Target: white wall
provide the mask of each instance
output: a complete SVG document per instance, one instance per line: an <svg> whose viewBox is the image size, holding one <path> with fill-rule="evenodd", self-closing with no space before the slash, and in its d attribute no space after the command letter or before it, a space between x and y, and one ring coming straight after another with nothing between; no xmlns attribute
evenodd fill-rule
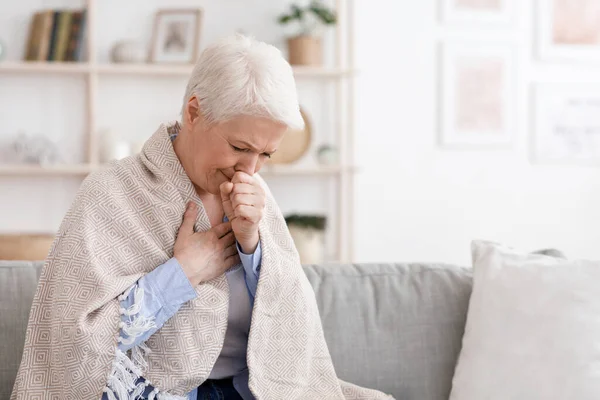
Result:
<svg viewBox="0 0 600 400"><path fill-rule="evenodd" d="M528 159L528 145L531 120L529 112L530 82L563 80L600 81L600 68L545 64L537 61L534 52L535 17L533 0L515 2L518 8L517 25L512 30L449 28L438 23L436 2L373 0L359 3L358 59L363 70L360 81L358 157L367 170L359 176L357 188L357 259L364 261L440 261L470 264L470 240L475 239L497 240L527 250L549 247L559 248L571 257L600 258L600 169L589 167L566 167L532 165ZM514 149L501 151L460 151L442 150L436 145L438 113L437 106L437 43L445 38L490 40L507 38L515 43L518 54L518 90L515 99L518 122Z"/></svg>
<svg viewBox="0 0 600 400"><path fill-rule="evenodd" d="M600 170L592 168L538 166L528 162L529 84L533 81L564 79L600 79L599 69L539 64L533 56L533 0L519 2L518 24L512 31L451 29L438 26L436 1L357 0L357 55L359 67L357 114L357 157L362 167L356 187L356 256L359 261L442 261L469 264L469 242L476 238L499 240L528 250L543 247L558 247L573 257L600 258L600 226L596 221L600 220ZM512 38L518 45L518 127L514 149L502 151L448 151L436 147L437 101L437 42L442 37ZM102 0L101 5L99 25L100 61L106 61L111 42L123 37L148 40L154 8L197 5L206 8L205 42L240 28L253 33L260 39L282 45L282 33L272 20L286 3L265 0L177 1L132 1ZM78 151L81 147L81 101L85 87L83 79L67 77L43 77L0 75L0 142L19 129L45 132ZM176 116L185 81L169 77L158 81L116 77L102 78L99 105L101 125L134 139L145 138L159 121ZM75 178L22 179L0 177L0 232L47 231L57 227L80 181ZM40 8L81 5L73 0L26 0L19 2L3 2L0 6L0 40L9 41L8 59L19 60L31 11ZM272 181L273 191L286 210L324 211L329 207L326 181L314 187L304 178L300 185L280 179ZM320 127L315 145L327 139L330 112L322 94L328 94L329 86L304 82L299 83L301 99ZM299 192L308 196L300 201Z"/></svg>

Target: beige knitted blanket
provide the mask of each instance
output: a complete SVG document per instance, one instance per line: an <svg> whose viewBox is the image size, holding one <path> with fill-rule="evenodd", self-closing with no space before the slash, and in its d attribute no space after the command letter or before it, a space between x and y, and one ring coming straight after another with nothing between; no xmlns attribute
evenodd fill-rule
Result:
<svg viewBox="0 0 600 400"><path fill-rule="evenodd" d="M173 149L166 124L161 126L145 145L140 155L122 160L90 176L85 180L64 220L44 266L31 310L22 360L11 399L97 400L108 390L112 398L130 398L110 389L119 386L133 387L135 377L142 374L158 391L157 398L173 399L186 394L206 380L221 350L226 330L229 296L225 275L196 287L197 298L187 303L145 343L151 352L136 349L126 355L117 350L120 322L119 296L144 275L173 256L173 247L186 203L192 199L201 208L195 230L202 231L210 229L209 220ZM265 215L259 227L262 250L262 266L256 294L248 343L249 386L256 399L320 399L385 399L392 398L377 391L358 387L337 379L324 337L313 290L304 274L296 251L280 211L267 189L268 196Z"/></svg>

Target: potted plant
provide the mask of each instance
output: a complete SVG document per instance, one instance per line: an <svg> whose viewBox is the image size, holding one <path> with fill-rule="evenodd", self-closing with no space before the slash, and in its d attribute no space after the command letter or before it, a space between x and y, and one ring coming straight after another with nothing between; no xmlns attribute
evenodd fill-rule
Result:
<svg viewBox="0 0 600 400"><path fill-rule="evenodd" d="M324 262L325 244L326 217L318 215L308 215L292 214L285 217L285 220L299 255L302 264L317 264Z"/></svg>
<svg viewBox="0 0 600 400"><path fill-rule="evenodd" d="M290 64L295 65L303 65L322 66L322 40L318 33L319 28L335 25L337 21L337 17L334 11L327 7L319 1L314 0L305 7L302 7L296 4L292 4L289 12L279 16L278 23L285 26L295 24L299 27L296 34L287 40L288 46L288 55Z"/></svg>

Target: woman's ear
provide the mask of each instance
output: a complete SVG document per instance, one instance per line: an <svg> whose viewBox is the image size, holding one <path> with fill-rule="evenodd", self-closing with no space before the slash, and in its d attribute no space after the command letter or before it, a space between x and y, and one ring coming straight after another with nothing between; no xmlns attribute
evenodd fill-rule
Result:
<svg viewBox="0 0 600 400"><path fill-rule="evenodd" d="M190 124L190 126L194 124L200 116L199 103L196 97L192 96L188 101L185 108L185 114L184 116L185 122Z"/></svg>

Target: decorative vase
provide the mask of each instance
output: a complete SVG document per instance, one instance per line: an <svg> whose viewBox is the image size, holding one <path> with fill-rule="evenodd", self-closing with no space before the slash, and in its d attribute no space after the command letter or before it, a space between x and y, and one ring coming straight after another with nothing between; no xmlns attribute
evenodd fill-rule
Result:
<svg viewBox="0 0 600 400"><path fill-rule="evenodd" d="M107 130L101 133L102 140L101 147L101 154L100 161L103 163L107 163L114 160L119 160L127 157L131 155L131 144L128 142L119 138L115 133L109 130Z"/></svg>
<svg viewBox="0 0 600 400"><path fill-rule="evenodd" d="M292 65L297 65L322 66L322 42L320 37L312 36L302 35L287 39L289 55L288 53L289 63Z"/></svg>
<svg viewBox="0 0 600 400"><path fill-rule="evenodd" d="M325 246L324 231L309 227L290 224L288 228L300 257L300 259L302 264L318 264L324 261Z"/></svg>
<svg viewBox="0 0 600 400"><path fill-rule="evenodd" d="M111 58L112 62L117 63L141 63L145 62L146 55L144 47L138 43L133 41L128 41L124 40L116 43L113 47L111 51Z"/></svg>
<svg viewBox="0 0 600 400"><path fill-rule="evenodd" d="M325 144L320 146L317 151L317 157L319 164L324 165L336 165L339 161L337 149L334 146Z"/></svg>

